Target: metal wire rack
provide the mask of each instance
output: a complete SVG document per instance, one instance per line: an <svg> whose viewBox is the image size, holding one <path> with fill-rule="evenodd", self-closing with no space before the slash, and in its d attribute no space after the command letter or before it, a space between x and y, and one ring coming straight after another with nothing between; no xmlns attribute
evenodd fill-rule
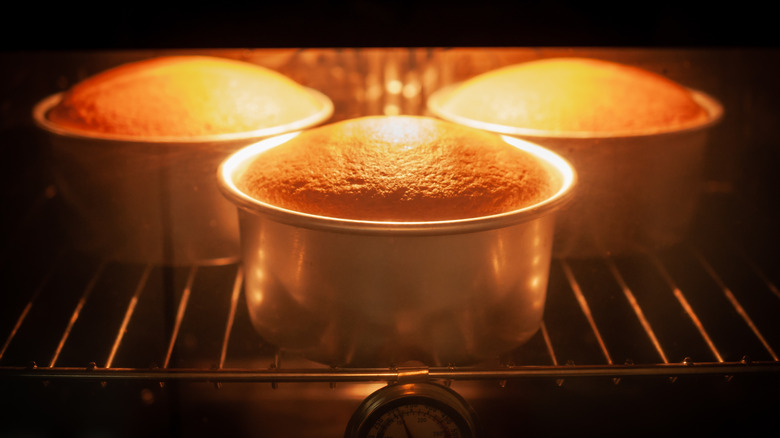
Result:
<svg viewBox="0 0 780 438"><path fill-rule="evenodd" d="M687 244L666 252L592 260L553 259L545 319L534 339L494 363L466 366L431 364L415 368L394 367L370 369L335 368L311 362L285 361L285 354L264 343L251 329L242 294L242 265L172 267L113 263L72 253L60 246L46 247L42 258L40 242L23 240L24 248L35 248L35 272L19 257L16 262L23 264L7 271L9 289L3 296L3 342L0 348L0 377L97 380L169 380L283 382L374 382L425 378L447 380L504 380L525 378L608 377L659 375L773 373L780 371L778 316L780 312L780 293L771 275L743 252L717 245L703 247ZM52 218L45 209L56 208L56 194L48 187L26 217ZM57 230L54 224L36 224L36 229Z"/></svg>

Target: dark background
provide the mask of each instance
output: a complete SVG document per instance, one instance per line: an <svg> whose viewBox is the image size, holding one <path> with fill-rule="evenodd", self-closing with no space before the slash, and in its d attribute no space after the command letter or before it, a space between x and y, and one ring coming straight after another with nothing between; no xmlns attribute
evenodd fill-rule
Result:
<svg viewBox="0 0 780 438"><path fill-rule="evenodd" d="M10 6L0 27L1 49L12 50L255 47L432 46L616 46L766 46L775 44L773 14L749 2L732 2L694 6L683 2L614 2L459 0L343 0L337 1L277 0L272 2L213 2L181 4L143 2L77 3L44 5L32 2Z"/></svg>

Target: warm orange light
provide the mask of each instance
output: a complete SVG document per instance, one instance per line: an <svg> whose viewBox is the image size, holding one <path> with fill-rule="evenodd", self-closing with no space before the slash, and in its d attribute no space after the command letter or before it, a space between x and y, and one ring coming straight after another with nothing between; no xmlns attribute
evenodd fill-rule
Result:
<svg viewBox="0 0 780 438"><path fill-rule="evenodd" d="M74 130L128 137L185 138L254 132L307 121L304 125L279 132L285 132L311 125L311 117L321 120L332 112L332 104L313 92L281 74L254 64L229 59L203 56L169 56L125 64L88 78L64 93L61 100L47 115L52 123Z"/></svg>
<svg viewBox="0 0 780 438"><path fill-rule="evenodd" d="M626 133L667 131L708 122L708 113L694 98L692 93L680 85L660 75L635 67L593 59L579 58L552 58L512 65L485 73L434 95L429 102L432 112L449 120L498 132L513 133L512 129L574 133Z"/></svg>
<svg viewBox="0 0 780 438"><path fill-rule="evenodd" d="M517 211L538 205L569 190L574 178L572 168L552 152L529 143L427 117L409 116L375 116L347 120L307 130L297 136L270 143L261 142L230 158L223 167L222 175L229 176L228 185L248 201L255 200L275 207L302 213L333 218L364 221L417 223L472 219Z"/></svg>

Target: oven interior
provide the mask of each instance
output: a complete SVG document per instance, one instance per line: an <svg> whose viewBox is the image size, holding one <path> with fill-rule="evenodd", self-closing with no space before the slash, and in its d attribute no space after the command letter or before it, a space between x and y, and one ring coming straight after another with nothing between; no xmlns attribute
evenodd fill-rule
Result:
<svg viewBox="0 0 780 438"><path fill-rule="evenodd" d="M533 339L494 362L465 366L454 364L401 364L385 368L358 369L329 367L267 345L252 329L242 291L241 264L174 266L114 263L77 252L67 244L58 218L64 206L48 170L45 141L29 119L34 102L106 67L155 55L160 51L3 53L2 86L2 226L0 323L0 436L343 436L351 415L371 392L391 382L438 381L462 395L476 411L485 436L644 435L697 436L718 433L757 434L774 425L780 387L780 288L775 169L778 165L777 80L780 52L765 49L493 48L386 48L382 49L309 49L207 50L198 52L238 58L274 68L303 84L327 93L336 106L333 121L368 114L425 114L424 98L437 88L500 66L533 58L574 54L631 63L663 74L693 88L705 90L720 100L726 111L708 146L705 195L688 237L675 247L639 255L581 259L553 258L543 324Z"/></svg>

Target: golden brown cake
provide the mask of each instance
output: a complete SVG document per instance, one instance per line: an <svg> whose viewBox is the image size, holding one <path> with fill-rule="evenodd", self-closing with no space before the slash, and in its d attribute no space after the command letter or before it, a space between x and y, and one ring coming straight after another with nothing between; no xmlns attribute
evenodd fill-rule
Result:
<svg viewBox="0 0 780 438"><path fill-rule="evenodd" d="M580 132L619 133L668 131L698 124L707 120L707 112L693 99L689 90L662 76L639 68L601 60L582 58L551 58L507 66L475 77L462 83L439 103L442 113L477 121L518 128L563 132Z"/></svg>
<svg viewBox="0 0 780 438"><path fill-rule="evenodd" d="M401 222L432 221L471 218L507 212L538 203L552 194L554 184L546 167L534 156L506 143L498 135L426 117L408 116L372 116L342 121L305 131L287 142L262 153L250 163L238 184L238 188L257 200L282 208L312 214L346 219Z"/></svg>
<svg viewBox="0 0 780 438"><path fill-rule="evenodd" d="M253 64L221 58L202 56L168 56L125 64L98 74L78 83L65 93L60 103L48 113L49 121L67 128L95 133L137 137L193 137L246 132L283 125L310 117L319 111L318 103L305 88L281 74Z"/></svg>

